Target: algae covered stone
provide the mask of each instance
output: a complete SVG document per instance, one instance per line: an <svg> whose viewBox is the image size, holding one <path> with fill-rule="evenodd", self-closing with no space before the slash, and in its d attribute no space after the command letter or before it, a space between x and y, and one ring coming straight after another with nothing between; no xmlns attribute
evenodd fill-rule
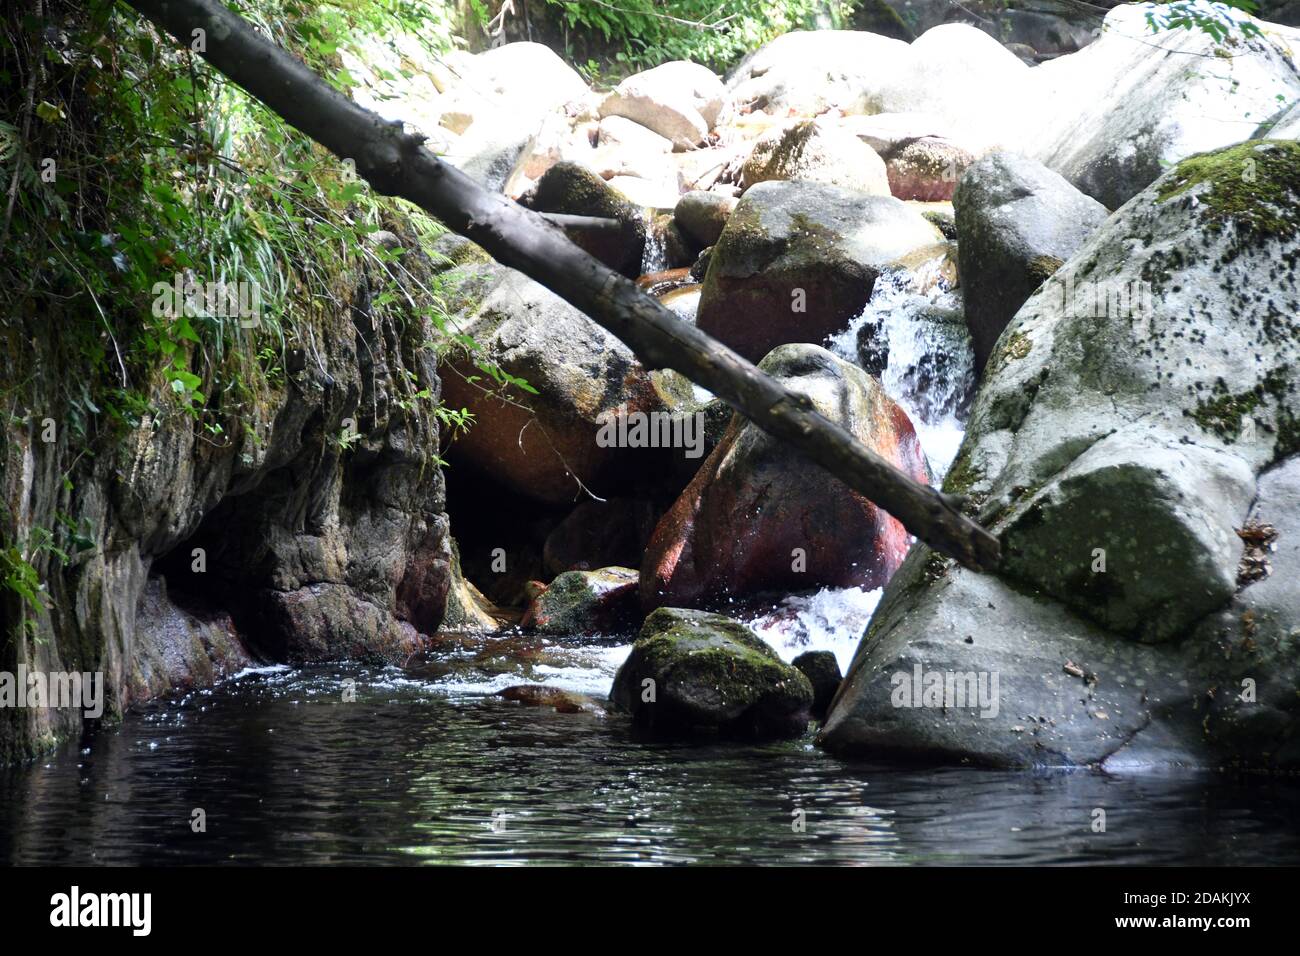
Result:
<svg viewBox="0 0 1300 956"><path fill-rule="evenodd" d="M567 635L617 632L633 625L638 611L638 572L632 569L621 567L609 567L591 571L581 570L567 571L557 576L533 602L526 614L523 624L530 625L543 633Z"/></svg>
<svg viewBox="0 0 1300 956"><path fill-rule="evenodd" d="M620 709L631 714L636 723L658 733L716 732L759 737L796 737L805 730L814 696L811 684L801 672L786 663L747 627L723 615L677 608L660 608L646 618L638 639L614 681L610 699Z"/></svg>

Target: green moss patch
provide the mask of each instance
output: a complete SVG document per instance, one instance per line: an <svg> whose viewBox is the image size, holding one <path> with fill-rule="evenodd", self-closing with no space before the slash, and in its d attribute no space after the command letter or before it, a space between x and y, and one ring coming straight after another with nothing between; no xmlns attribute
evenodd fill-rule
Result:
<svg viewBox="0 0 1300 956"><path fill-rule="evenodd" d="M1233 223L1240 237L1257 241L1294 238L1300 230L1300 142L1252 140L1226 149L1188 157L1160 185L1157 198L1163 202L1178 197L1203 184L1209 185L1199 196L1205 208L1203 219L1214 228Z"/></svg>

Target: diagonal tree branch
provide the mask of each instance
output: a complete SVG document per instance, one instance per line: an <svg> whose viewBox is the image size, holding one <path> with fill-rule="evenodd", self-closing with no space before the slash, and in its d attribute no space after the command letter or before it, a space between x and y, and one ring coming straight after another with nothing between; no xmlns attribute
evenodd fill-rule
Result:
<svg viewBox="0 0 1300 956"><path fill-rule="evenodd" d="M770 434L792 446L896 517L914 535L973 570L994 570L1000 558L999 540L960 512L952 500L913 479L867 449L846 430L818 414L808 402L711 337L685 322L570 242L559 228L501 194L490 192L422 146L423 137L406 133L400 123L388 123L332 88L303 63L265 37L217 0L126 0L130 5L189 47L201 29L205 46L201 54L217 69L301 131L346 160L381 194L404 197L438 218L451 229L473 240L501 263L522 272L558 294L626 343L648 368L672 368L718 396Z"/></svg>

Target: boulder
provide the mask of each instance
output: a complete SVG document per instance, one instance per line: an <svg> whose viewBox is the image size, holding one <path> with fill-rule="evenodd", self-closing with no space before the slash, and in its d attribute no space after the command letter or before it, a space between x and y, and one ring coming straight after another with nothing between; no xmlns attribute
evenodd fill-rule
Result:
<svg viewBox="0 0 1300 956"><path fill-rule="evenodd" d="M715 122L722 105L724 90L719 78L704 66L687 61L673 61L626 78L600 103L601 117L625 117L665 137L678 149L686 149L702 143Z"/></svg>
<svg viewBox="0 0 1300 956"><path fill-rule="evenodd" d="M663 407L648 376L624 344L550 291L519 273L492 262L463 265L447 302L458 330L473 337L482 350L470 354L458 349L443 357L445 403L452 408L468 408L475 416L474 424L451 444L446 456L454 465L463 464L530 500L556 504L571 502L580 490L579 481L591 488L608 481L616 486L625 464L619 461L619 450L598 445L602 417L623 405L630 411L657 411ZM536 394L508 384L500 396L484 386L489 381L477 364L485 360L526 381Z"/></svg>
<svg viewBox="0 0 1300 956"><path fill-rule="evenodd" d="M974 160L973 154L950 140L940 137L928 136L909 141L891 150L884 157L890 192L899 199L933 202L951 200L960 176Z"/></svg>
<svg viewBox="0 0 1300 956"><path fill-rule="evenodd" d="M824 120L804 120L771 130L756 141L741 170L743 183L747 186L766 181L781 180L822 183L873 195L890 195L890 187L884 163L874 151L851 132Z"/></svg>
<svg viewBox="0 0 1300 956"><path fill-rule="evenodd" d="M860 112L926 114L942 120L950 136L977 155L994 146L1012 147L1020 142L1026 116L1020 106L1031 83L1030 68L993 38L967 24L949 23L929 29L908 46L899 63L877 85L869 98L870 108Z"/></svg>
<svg viewBox="0 0 1300 956"><path fill-rule="evenodd" d="M513 42L482 52L471 59L461 85L513 112L517 117L522 115L565 110L575 115L580 111L589 94L587 85L580 75L545 44L529 42Z"/></svg>
<svg viewBox="0 0 1300 956"><path fill-rule="evenodd" d="M674 218L678 226L693 240L701 246L712 246L719 238L731 213L740 200L713 192L695 190L684 194L678 201L674 209Z"/></svg>
<svg viewBox="0 0 1300 956"><path fill-rule="evenodd" d="M793 659L792 666L804 674L808 679L813 689L814 697L811 713L817 719L823 719L830 704L842 681L842 676L838 662L834 654L828 650L804 652Z"/></svg>
<svg viewBox="0 0 1300 956"><path fill-rule="evenodd" d="M823 743L838 751L908 754L1000 765L1196 765L1297 766L1294 637L1300 622L1295 590L1294 504L1300 473L1300 332L1294 305L1300 295L1290 264L1300 257L1300 144L1259 140L1184 160L1118 211L1026 302L999 340L973 407L964 443L945 483L1004 543L1000 575L974 575L919 546L890 583L827 720ZM982 692L975 707L925 700L924 687L949 675Z"/></svg>
<svg viewBox="0 0 1300 956"><path fill-rule="evenodd" d="M617 219L625 224L625 230L619 234L589 231L576 232L570 237L580 246L610 267L631 277L639 275L646 234L646 216L643 209L605 181L588 167L569 162L560 162L551 167L522 201L535 211Z"/></svg>
<svg viewBox="0 0 1300 956"><path fill-rule="evenodd" d="M1300 100L1280 110L1274 117L1262 124L1255 133L1253 138L1287 139L1292 140L1300 139Z"/></svg>
<svg viewBox="0 0 1300 956"><path fill-rule="evenodd" d="M780 659L776 652L740 623L721 615L676 608L661 608L647 617L632 651L616 675L610 697L616 707L630 714L637 725L659 734L719 733L752 737L796 737L806 730L814 691L805 675Z"/></svg>
<svg viewBox="0 0 1300 956"><path fill-rule="evenodd" d="M601 148L623 148L646 154L662 156L672 151L673 144L671 140L636 122L620 115L609 115L601 119L598 130L597 146Z"/></svg>
<svg viewBox="0 0 1300 956"><path fill-rule="evenodd" d="M1100 39L1078 52L1035 67L1033 90L1039 97L1034 134L1025 143L1037 159L1113 210L1158 178L1167 168L1191 155L1243 141L1282 104L1300 99L1300 72L1277 38L1267 35L1246 37L1237 26L1231 34L1232 47L1222 46L1201 29L1171 29L1154 36L1145 19L1147 5L1123 4L1107 13ZM1226 9L1222 15L1238 22L1257 22L1242 12Z"/></svg>
<svg viewBox="0 0 1300 956"><path fill-rule="evenodd" d="M561 573L534 599L520 624L546 634L568 636L618 633L635 625L638 615L638 573L634 570L622 567L608 567L590 571L577 570Z"/></svg>
<svg viewBox="0 0 1300 956"><path fill-rule="evenodd" d="M896 257L941 239L939 231L918 214L893 197L867 195L823 184L795 182L765 182L749 188L733 212L709 260L697 321L699 327L755 362L778 345L793 342L822 343L828 335L845 329L868 301L880 269Z"/></svg>
<svg viewBox="0 0 1300 956"><path fill-rule="evenodd" d="M846 113L868 113L881 111L873 104L877 89L901 65L909 46L900 40L865 32L833 30L793 31L777 37L742 61L727 79L729 99L737 112L763 110L775 117L801 116L810 118L834 108Z"/></svg>
<svg viewBox="0 0 1300 956"><path fill-rule="evenodd" d="M954 196L960 273L963 278L966 317L975 351L977 371L983 369L1003 329L1033 292L1106 221L1107 209L1079 191L1062 177L1033 160L1011 153L994 153L967 169Z"/></svg>
<svg viewBox="0 0 1300 956"><path fill-rule="evenodd" d="M844 117L842 125L878 153L885 162L892 194L903 200L933 202L950 200L961 173L973 161L988 150L988 146L961 141L954 126L943 118L927 113L884 113L875 115Z"/></svg>
<svg viewBox="0 0 1300 956"><path fill-rule="evenodd" d="M588 499L578 504L555 528L546 539L543 551L544 570L549 574L556 575L573 570L586 570L614 565L638 565L655 523L655 510L650 501L628 498L612 498L607 500Z"/></svg>
<svg viewBox="0 0 1300 956"><path fill-rule="evenodd" d="M656 527L642 563L641 597L644 608L671 606L699 607L776 591L796 591L820 586L877 588L887 581L910 547L910 536L895 519L821 469L810 469L801 456L741 417L733 416L730 425L680 496ZM876 453L922 483L928 479L926 462L910 420L870 375L815 345L785 345L771 352L759 367L808 399L821 414L844 427Z"/></svg>

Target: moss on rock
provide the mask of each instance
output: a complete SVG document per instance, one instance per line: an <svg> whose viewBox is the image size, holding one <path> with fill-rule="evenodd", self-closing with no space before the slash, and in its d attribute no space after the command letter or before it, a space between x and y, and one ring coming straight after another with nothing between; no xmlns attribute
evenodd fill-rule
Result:
<svg viewBox="0 0 1300 956"><path fill-rule="evenodd" d="M1207 188L1197 194L1205 209L1203 220L1212 228L1217 229L1228 223L1234 224L1241 238L1256 241L1294 238L1300 230L1300 143L1292 141L1270 141L1252 140L1219 151L1198 154L1183 160L1158 188L1158 200L1163 202L1181 196L1202 185Z"/></svg>

